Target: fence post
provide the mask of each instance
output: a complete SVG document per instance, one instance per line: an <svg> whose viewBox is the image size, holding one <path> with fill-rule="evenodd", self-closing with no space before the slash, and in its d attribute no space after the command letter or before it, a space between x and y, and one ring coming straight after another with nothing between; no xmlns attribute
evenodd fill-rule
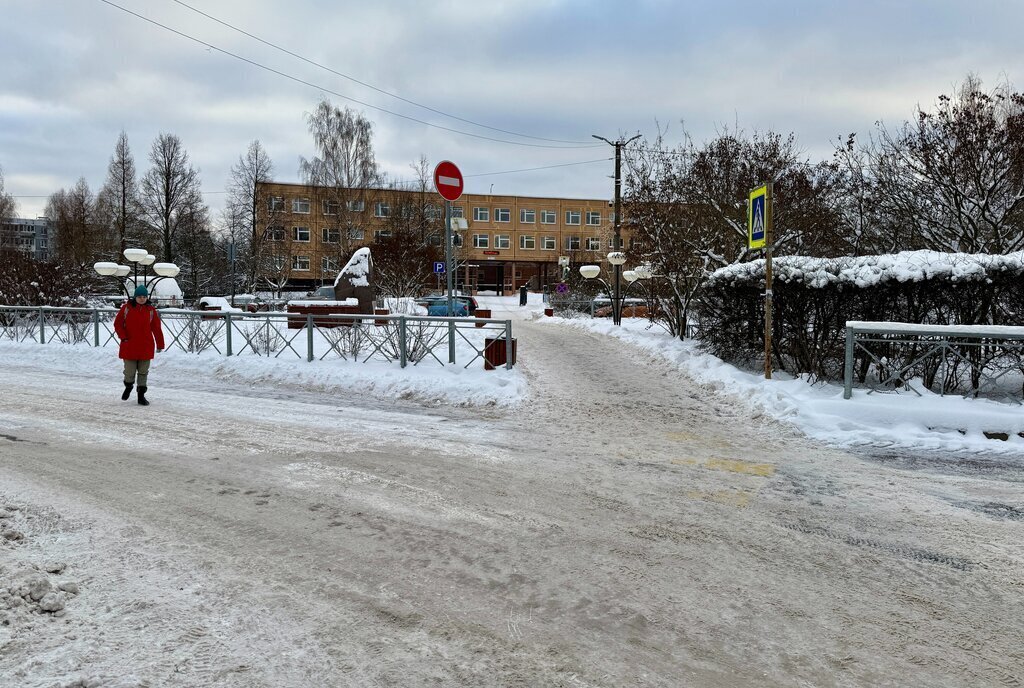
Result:
<svg viewBox="0 0 1024 688"><path fill-rule="evenodd" d="M505 320L505 343L506 365L506 370L511 370L512 368L513 349L512 344L512 320Z"/></svg>
<svg viewBox="0 0 1024 688"><path fill-rule="evenodd" d="M449 313L448 341L449 347L449 363L453 365L456 361L455 354L455 322Z"/></svg>
<svg viewBox="0 0 1024 688"><path fill-rule="evenodd" d="M313 350L313 331L314 325L313 314L310 312L307 316L307 362L312 362L314 357Z"/></svg>
<svg viewBox="0 0 1024 688"><path fill-rule="evenodd" d="M232 324L231 315L229 312L225 314L226 332L226 356L232 356Z"/></svg>
<svg viewBox="0 0 1024 688"><path fill-rule="evenodd" d="M406 330L406 318L404 315L399 317L399 338L400 360L400 365L403 369L407 364L407 353Z"/></svg>
<svg viewBox="0 0 1024 688"><path fill-rule="evenodd" d="M39 311L39 338L40 344L45 344L44 327L44 313L43 308L44 307L40 306Z"/></svg>
<svg viewBox="0 0 1024 688"><path fill-rule="evenodd" d="M845 353L844 378L844 399L850 399L852 396L853 376L854 354L855 343L854 340L855 335L852 327L847 323L846 330Z"/></svg>
<svg viewBox="0 0 1024 688"><path fill-rule="evenodd" d="M93 309L93 313L94 341L94 346L98 348L100 345L99 313L98 309Z"/></svg>

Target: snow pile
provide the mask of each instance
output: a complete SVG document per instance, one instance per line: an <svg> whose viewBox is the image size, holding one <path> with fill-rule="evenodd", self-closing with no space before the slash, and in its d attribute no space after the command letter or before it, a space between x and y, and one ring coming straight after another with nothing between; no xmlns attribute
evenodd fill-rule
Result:
<svg viewBox="0 0 1024 688"><path fill-rule="evenodd" d="M867 390L855 390L852 400L843 399L843 386L836 384L811 384L805 379L778 373L772 381L764 380L763 374L743 371L701 351L693 341L681 341L660 330L651 330L647 321L625 321L618 329L609 320L546 318L538 321L572 327L617 337L672 362L710 392L728 394L750 410L752 422L765 415L794 425L810 437L837 446L947 451L983 454L1024 454L1024 410L1019 406L987 400L935 395L916 383L915 389L924 390L920 397L912 392L868 394ZM985 432L1007 434L1007 442L986 438Z"/></svg>
<svg viewBox="0 0 1024 688"><path fill-rule="evenodd" d="M441 366L431 359L402 368L396 363L372 360L365 362L337 359L312 361L248 355L226 357L211 349L199 354L192 354L173 349L157 355L149 377L149 386L157 390L164 380L187 385L189 380L222 379L335 394L341 402L347 396L367 396L389 401L397 399L462 406L515 406L527 396L527 382L518 368L484 371L482 359L478 359L467 369L462 364ZM109 371L109 378L116 384L122 372L116 347L95 347L49 343L44 346L27 340L21 343L0 342L0 355L32 365L76 375L86 371Z"/></svg>
<svg viewBox="0 0 1024 688"><path fill-rule="evenodd" d="M338 287L343 276L349 279L350 283L353 287L365 287L369 286L369 282L368 277L370 269L370 249L366 247L357 250L339 274L334 283L334 287Z"/></svg>
<svg viewBox="0 0 1024 688"><path fill-rule="evenodd" d="M953 282L985 281L995 274L1024 276L1024 251L1007 254L981 254L949 253L921 250L881 255L829 258L817 258L802 256L781 256L773 259L773 278L776 282L799 284L809 288L821 288L846 285L867 288L891 282L906 283L937 279ZM764 281L765 261L762 259L728 266L715 271L708 279L708 286L737 286L757 284Z"/></svg>
<svg viewBox="0 0 1024 688"><path fill-rule="evenodd" d="M183 293L175 278L149 277L144 277L140 276L137 283L147 286L151 298L159 300L166 300L174 302L180 302L183 297ZM124 283L130 294L134 294L136 287L136 283L134 278L128 278Z"/></svg>

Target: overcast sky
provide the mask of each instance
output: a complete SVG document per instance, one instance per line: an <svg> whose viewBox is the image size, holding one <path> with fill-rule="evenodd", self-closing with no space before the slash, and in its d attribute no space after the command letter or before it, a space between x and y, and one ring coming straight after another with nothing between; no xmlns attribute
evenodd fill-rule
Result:
<svg viewBox="0 0 1024 688"><path fill-rule="evenodd" d="M184 0L206 13L382 90L477 123L535 137L594 143L589 135L653 134L659 121L676 141L685 126L699 141L736 122L745 129L794 131L810 157L827 157L838 136L870 130L877 119L894 124L910 117L917 102L927 106L973 71L990 87L1004 79L1024 91L1024 2L1017 0L880 0L749 2L554 0ZM119 5L211 44L313 84L304 85L211 50L97 0L0 0L3 34L0 47L0 155L9 194L44 196L83 177L98 190L119 132L126 129L140 175L146 170L149 147L159 131L180 135L209 192L223 191L231 166L253 138L261 140L272 157L278 181L298 181L298 157L314 155L304 118L322 96L362 110L374 123L377 160L393 178L409 178L409 164L423 154L432 162L451 158L467 176L608 158L612 148L546 148L507 144L444 131L352 103L328 91L449 128L522 143L569 146L500 133L417 108L276 51L169 0L111 0ZM611 161L467 179L468 192L504 194L611 198ZM22 216L35 216L45 205L45 197L18 199ZM205 196L214 210L222 206L223 193Z"/></svg>

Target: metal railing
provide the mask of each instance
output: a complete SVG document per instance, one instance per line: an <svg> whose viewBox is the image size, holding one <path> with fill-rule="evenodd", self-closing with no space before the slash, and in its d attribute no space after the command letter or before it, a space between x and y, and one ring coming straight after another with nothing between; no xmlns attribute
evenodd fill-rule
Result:
<svg viewBox="0 0 1024 688"><path fill-rule="evenodd" d="M372 360L396 362L402 367L433 361L440 365L461 364L467 368L479 359L486 359L490 346L513 352L512 320L395 315L266 313L241 313L163 309L158 311L164 331L165 350L175 349L196 354L211 351L226 356L257 356L271 358L304 358L309 362L334 358L363 362ZM119 344L114 326L115 308L77 308L14 306L0 305L0 341L77 344L99 347ZM505 355L504 368L511 369L515 363L511 355Z"/></svg>
<svg viewBox="0 0 1024 688"><path fill-rule="evenodd" d="M846 326L844 377L844 398L851 399L855 379L869 388L868 393L906 389L921 396L921 392L913 386L912 381L917 380L926 388L940 394L962 394L966 396L990 396L1007 398L1019 404L1024 393L1021 381L1008 385L1010 374L1019 373L1024 378L1024 327L978 326L949 325L939 326L898 323L849 321Z"/></svg>

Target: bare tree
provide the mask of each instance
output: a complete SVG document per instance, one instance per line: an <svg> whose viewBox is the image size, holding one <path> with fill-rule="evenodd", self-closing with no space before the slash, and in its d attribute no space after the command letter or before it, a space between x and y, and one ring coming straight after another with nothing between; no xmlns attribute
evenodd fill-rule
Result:
<svg viewBox="0 0 1024 688"><path fill-rule="evenodd" d="M444 238L445 232L443 210L433 197L431 176L427 159L422 155L411 167L415 175L409 188L400 188L399 184L394 184L389 195L390 215L385 219L382 235L375 239L373 246L375 277L381 293L387 297L396 299L418 297L433 279L432 263L444 259Z"/></svg>
<svg viewBox="0 0 1024 688"><path fill-rule="evenodd" d="M329 100L323 99L314 112L307 115L308 129L313 138L317 155L310 159L301 158L299 172L306 183L318 187L319 200L325 213L336 217L340 231L337 258L342 265L352 252L354 238L368 203L367 190L380 183L380 176L375 159L372 140L372 123L360 113L346 107L342 109L332 106Z"/></svg>
<svg viewBox="0 0 1024 688"><path fill-rule="evenodd" d="M178 279L187 298L199 298L211 284L218 280L219 267L209 223L209 211L204 203L198 189L194 189L183 199L178 216L178 228L175 240L175 249L178 256L181 272Z"/></svg>
<svg viewBox="0 0 1024 688"><path fill-rule="evenodd" d="M230 236L236 247L236 255L242 257L248 288L254 290L260 278L259 271L266 242L266 226L261 226L261 217L267 226L273 225L280 211L270 199L260 197L260 186L271 181L273 174L273 163L258 139L253 140L245 153L232 168L228 188L229 195L225 218L231 218L228 224L232 229ZM244 241L241 233L235 230L244 230ZM262 207L262 202L267 204L265 211ZM243 254L239 248L246 249Z"/></svg>
<svg viewBox="0 0 1024 688"><path fill-rule="evenodd" d="M122 131L115 146L115 150L108 164L107 178L99 194L100 210L107 219L122 251L128 247L129 240L140 241L139 234L143 227L134 159L131 153L126 132Z"/></svg>
<svg viewBox="0 0 1024 688"><path fill-rule="evenodd" d="M747 200L749 191L760 184L773 181L775 202L772 244L775 254L794 253L828 255L845 250L837 240L833 192L836 182L835 168L825 163L811 163L800 154L793 134L725 132L699 147L686 135L683 144L673 149L665 145L663 133L626 151L627 174L624 210L637 245L631 252L635 261L650 263L661 284L648 283L648 287L668 297L661 303L667 329L683 337L690 304L698 297L705 277L716 268L755 257L747 248Z"/></svg>
<svg viewBox="0 0 1024 688"><path fill-rule="evenodd" d="M15 199L10 194L6 193L4 186L4 179L2 166L0 168L0 223L8 221L14 218L17 212L17 205Z"/></svg>
<svg viewBox="0 0 1024 688"><path fill-rule="evenodd" d="M154 142L149 157L152 166L143 179L141 187L143 208L150 221L160 233L164 261L173 262L175 254L175 238L182 221L182 217L193 197L199 190L199 172L192 167L180 138L175 135L161 133Z"/></svg>
<svg viewBox="0 0 1024 688"><path fill-rule="evenodd" d="M84 265L99 257L113 253L115 245L112 241L107 228L97 220L97 202L85 179L81 178L73 188L67 190L62 189L51 195L47 203L46 214L52 221L55 235L56 253L59 260L79 265Z"/></svg>
<svg viewBox="0 0 1024 688"><path fill-rule="evenodd" d="M901 248L930 248L946 251L1004 253L1024 249L1024 93L1014 93L1007 82L986 93L979 79L970 75L953 96L941 95L933 112L918 108L914 119L893 132L880 125L876 138L861 150L870 163L874 192L883 220L882 236L897 237Z"/></svg>

